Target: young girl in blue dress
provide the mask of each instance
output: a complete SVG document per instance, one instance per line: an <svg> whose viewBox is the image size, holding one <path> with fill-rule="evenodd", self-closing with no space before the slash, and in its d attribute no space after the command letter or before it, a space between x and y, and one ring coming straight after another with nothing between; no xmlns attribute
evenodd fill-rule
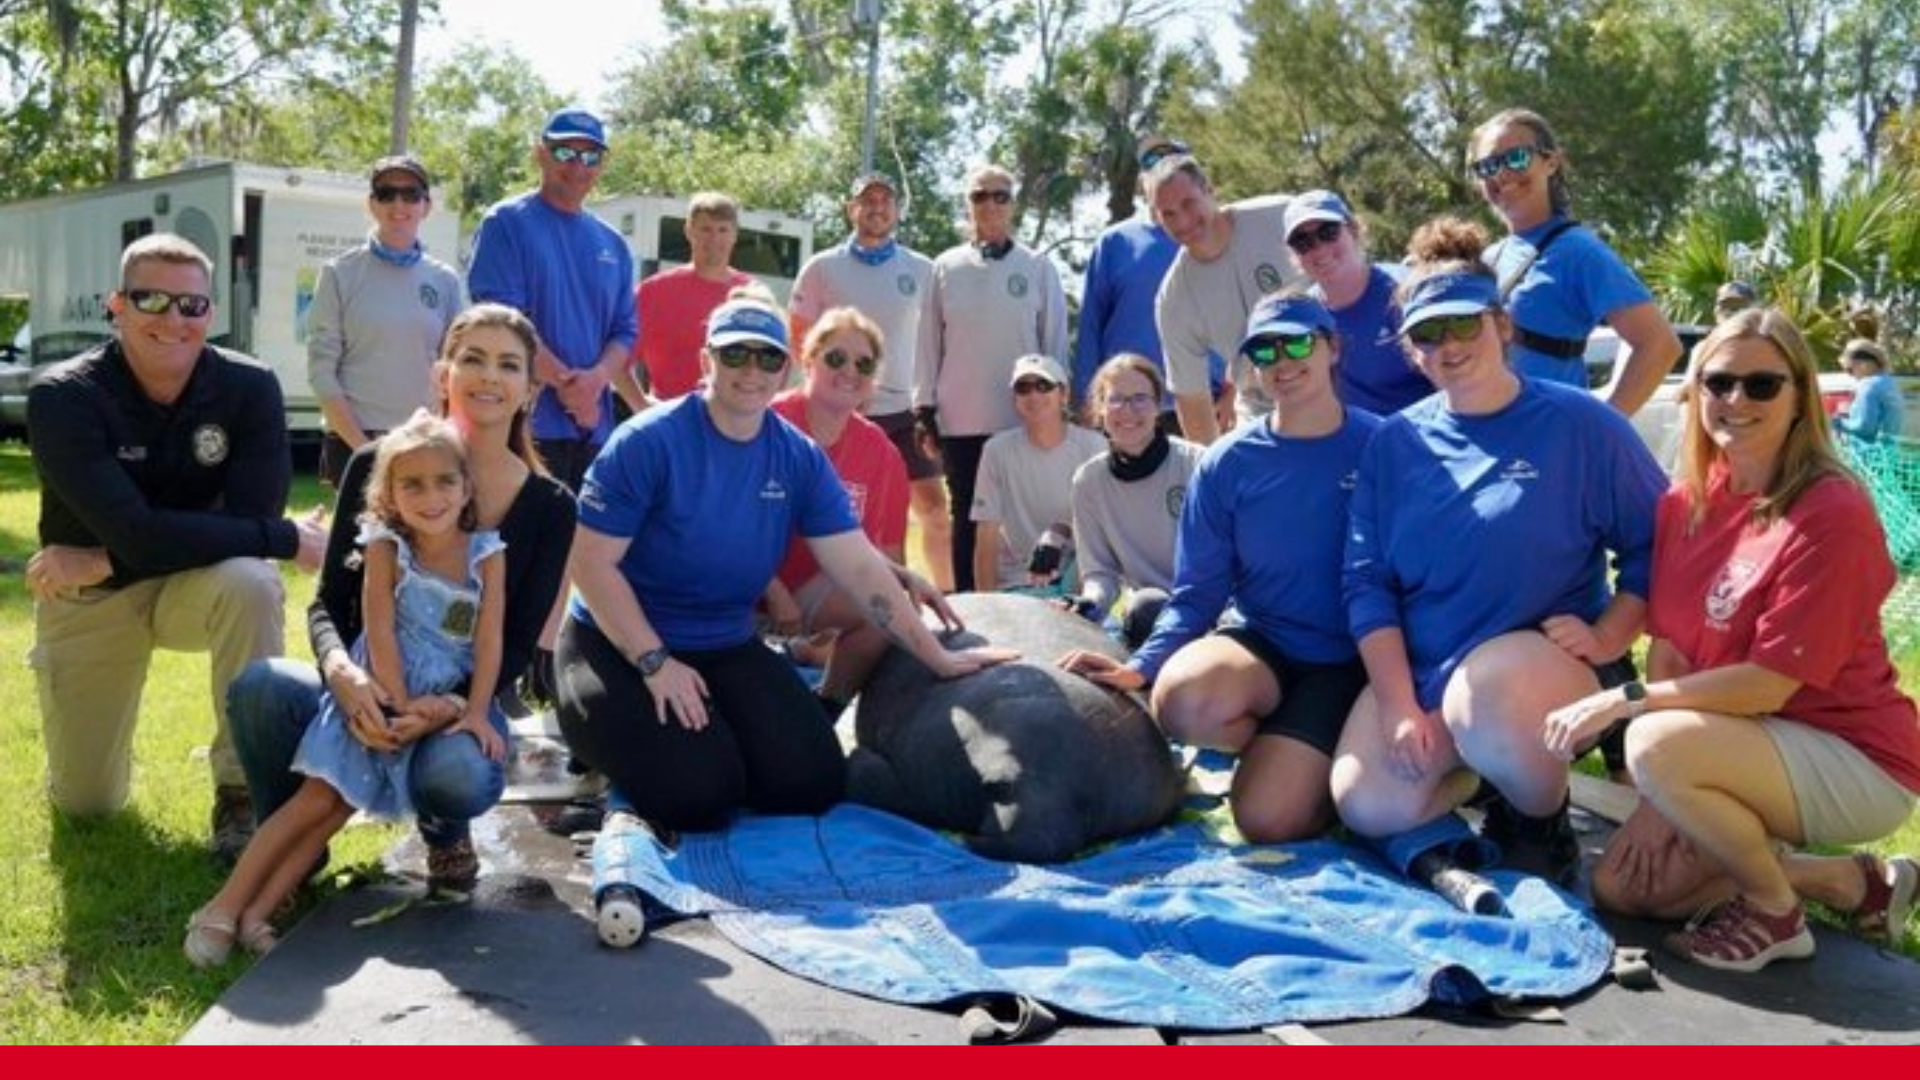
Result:
<svg viewBox="0 0 1920 1080"><path fill-rule="evenodd" d="M365 558L363 597L365 632L352 651L355 660L373 674L389 718L408 716L443 726L439 737L472 736L490 759L505 760L506 720L492 704L500 668L504 601L504 546L495 532L473 530L472 483L459 433L448 421L422 413L380 440L368 487L360 540ZM258 956L276 944L270 916L301 882L328 841L358 809L381 818L402 818L412 814L407 782L413 743L402 745L384 722L363 723L346 717L330 694L323 696L321 714L303 738L293 766L308 777L294 797L262 824L223 888L190 922L184 948L190 962L204 968L223 962L236 942Z"/></svg>

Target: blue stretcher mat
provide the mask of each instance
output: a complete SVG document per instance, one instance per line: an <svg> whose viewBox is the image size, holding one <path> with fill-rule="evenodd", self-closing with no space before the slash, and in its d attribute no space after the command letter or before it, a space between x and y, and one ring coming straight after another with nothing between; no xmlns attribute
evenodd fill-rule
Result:
<svg viewBox="0 0 1920 1080"><path fill-rule="evenodd" d="M1492 996L1561 999L1599 981L1610 966L1612 939L1576 902L1538 879L1492 870L1511 917L1469 916L1391 872L1369 851L1325 841L1279 846L1226 846L1196 822L1181 823L1066 864L1044 867L982 860L936 832L869 808L846 804L819 818L749 816L724 832L687 835L671 854L641 831L608 831L595 844L595 887L633 883L660 905L686 916L705 916L736 945L792 973L837 988L899 1003L936 1004L987 994L1021 995L1088 1017L1141 1025L1226 1030L1404 1014L1429 1001L1465 1006Z"/></svg>

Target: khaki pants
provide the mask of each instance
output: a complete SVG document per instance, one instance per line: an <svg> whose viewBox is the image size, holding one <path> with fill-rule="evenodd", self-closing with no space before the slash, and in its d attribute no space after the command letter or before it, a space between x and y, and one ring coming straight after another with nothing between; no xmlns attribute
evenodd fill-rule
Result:
<svg viewBox="0 0 1920 1080"><path fill-rule="evenodd" d="M210 760L216 786L245 786L245 778L231 745L225 697L228 684L250 660L279 655L284 649L284 587L274 563L254 558L233 558L214 565L140 582L120 589L87 588L75 599L38 603L35 612L36 637L29 659L35 670L47 762L48 793L55 807L70 813L108 813L123 807L128 800L133 735L152 650L211 653L211 690L217 723Z"/></svg>

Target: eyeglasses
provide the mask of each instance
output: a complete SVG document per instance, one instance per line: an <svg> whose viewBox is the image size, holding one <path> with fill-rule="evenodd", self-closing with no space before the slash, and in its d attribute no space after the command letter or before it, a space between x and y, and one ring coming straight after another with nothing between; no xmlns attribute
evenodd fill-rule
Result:
<svg viewBox="0 0 1920 1080"><path fill-rule="evenodd" d="M1041 379L1022 379L1015 382L1013 389L1015 394L1022 397L1031 395L1049 393L1058 388L1055 383Z"/></svg>
<svg viewBox="0 0 1920 1080"><path fill-rule="evenodd" d="M879 361L877 357L869 355L851 356L839 350L829 350L822 356L822 360L830 369L839 370L852 363L856 372L863 377L872 377L878 369Z"/></svg>
<svg viewBox="0 0 1920 1080"><path fill-rule="evenodd" d="M1286 239L1287 245L1295 254L1304 256L1319 246L1332 243L1338 239L1344 230L1344 224L1340 222L1324 221L1316 227L1298 229Z"/></svg>
<svg viewBox="0 0 1920 1080"><path fill-rule="evenodd" d="M1106 398L1105 407L1111 411L1122 411L1143 412L1156 409L1159 402L1154 394L1140 392L1131 394L1113 395Z"/></svg>
<svg viewBox="0 0 1920 1080"><path fill-rule="evenodd" d="M1478 337L1482 324L1482 312L1440 317L1421 322L1408 330L1405 335L1410 342L1424 350L1430 350L1437 347L1444 341L1463 343L1471 341Z"/></svg>
<svg viewBox="0 0 1920 1080"><path fill-rule="evenodd" d="M1714 372L1702 376L1699 383L1709 395L1718 400L1725 400L1730 397L1736 386L1741 388L1748 400L1756 402L1768 402L1775 399L1790 380L1790 375L1774 372L1760 372L1738 375L1725 372Z"/></svg>
<svg viewBox="0 0 1920 1080"><path fill-rule="evenodd" d="M564 165L577 161L587 168L599 167L605 155L605 151L601 149L578 149L570 146L549 144L548 151L554 162Z"/></svg>
<svg viewBox="0 0 1920 1080"><path fill-rule="evenodd" d="M969 193L969 201L975 205L981 205L990 201L999 205L1005 205L1011 202L1012 194L1009 190L1001 189L992 189L990 190L975 190Z"/></svg>
<svg viewBox="0 0 1920 1080"><path fill-rule="evenodd" d="M373 188L372 196L375 201L382 204L389 204L398 200L410 205L420 204L426 197L425 189L414 186L395 186L381 185Z"/></svg>
<svg viewBox="0 0 1920 1080"><path fill-rule="evenodd" d="M1299 335L1271 335L1257 339L1243 348L1242 355L1257 368L1265 369L1278 363L1282 358L1304 362L1314 351L1316 334Z"/></svg>
<svg viewBox="0 0 1920 1080"><path fill-rule="evenodd" d="M1481 180L1492 180L1503 170L1515 173L1524 173L1530 169L1536 154L1544 156L1548 151L1533 145L1518 145L1470 162L1470 171Z"/></svg>
<svg viewBox="0 0 1920 1080"><path fill-rule="evenodd" d="M770 374L779 372L786 366L788 358L786 354L776 349L742 344L730 344L711 349L711 353L722 366L731 369L740 369L751 363L762 372Z"/></svg>
<svg viewBox="0 0 1920 1080"><path fill-rule="evenodd" d="M1138 159L1139 168L1143 171L1151 170L1161 161L1171 156L1189 155L1192 150L1185 144L1170 140L1155 145L1140 153Z"/></svg>
<svg viewBox="0 0 1920 1080"><path fill-rule="evenodd" d="M130 305L139 312L156 316L165 314L170 307L176 309L183 318L198 319L206 316L212 308L212 300L208 295L190 293L176 294L154 289L132 289L126 291L125 296Z"/></svg>

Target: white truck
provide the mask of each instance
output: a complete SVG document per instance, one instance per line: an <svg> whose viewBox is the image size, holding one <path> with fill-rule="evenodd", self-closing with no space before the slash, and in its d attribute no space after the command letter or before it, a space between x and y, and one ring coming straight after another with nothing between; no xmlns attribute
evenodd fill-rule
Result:
<svg viewBox="0 0 1920 1080"><path fill-rule="evenodd" d="M0 294L26 294L32 329L31 364L36 366L71 357L111 336L106 302L117 285L120 253L132 241L154 232L174 232L197 244L215 261L215 314L209 340L259 358L278 374L286 402L286 424L299 437L320 432L320 414L306 374L306 319L320 268L329 258L364 240L370 228L365 176L224 161L191 167L169 174L0 207ZM457 215L446 209L429 216L421 237L430 251L449 261L457 254ZM24 379L0 384L0 428L24 424Z"/></svg>
<svg viewBox="0 0 1920 1080"><path fill-rule="evenodd" d="M621 234L633 254L637 277L643 279L660 270L687 263L691 255L684 231L688 201L682 197L644 194L615 196L593 204L589 208ZM786 303L799 270L813 252L813 228L806 219L771 211L743 209L740 214L737 243L731 262L734 267L750 274L769 287L782 304Z"/></svg>

